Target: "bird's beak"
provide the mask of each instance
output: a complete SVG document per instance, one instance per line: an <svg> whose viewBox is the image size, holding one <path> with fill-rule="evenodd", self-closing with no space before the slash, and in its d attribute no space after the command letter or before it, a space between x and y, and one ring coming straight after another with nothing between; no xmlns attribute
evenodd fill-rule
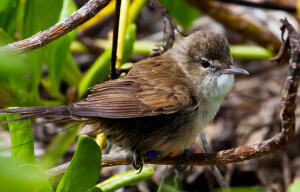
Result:
<svg viewBox="0 0 300 192"><path fill-rule="evenodd" d="M249 75L248 71L245 70L234 66L232 65L231 64L228 68L224 69L221 70L222 74L240 74Z"/></svg>

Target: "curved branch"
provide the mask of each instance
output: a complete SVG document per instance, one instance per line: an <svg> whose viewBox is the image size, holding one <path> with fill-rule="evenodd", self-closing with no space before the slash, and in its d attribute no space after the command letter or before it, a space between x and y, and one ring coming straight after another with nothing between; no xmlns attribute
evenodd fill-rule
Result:
<svg viewBox="0 0 300 192"><path fill-rule="evenodd" d="M22 40L12 43L0 48L0 55L9 54L15 54L27 52L44 46L53 41L70 32L79 26L93 17L107 5L108 5L111 0L91 0L85 4L85 5L68 17L62 21L61 21L48 29L42 32L36 34L26 39Z"/></svg>

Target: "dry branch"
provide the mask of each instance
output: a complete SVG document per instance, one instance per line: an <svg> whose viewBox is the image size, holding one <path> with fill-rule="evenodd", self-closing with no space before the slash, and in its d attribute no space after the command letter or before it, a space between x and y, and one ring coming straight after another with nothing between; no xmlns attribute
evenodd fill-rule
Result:
<svg viewBox="0 0 300 192"><path fill-rule="evenodd" d="M85 5L68 17L62 21L58 23L46 30L30 37L29 38L12 43L0 48L0 55L7 54L16 54L31 51L35 49L40 48L57 39L70 32L93 17L106 6L108 5L111 0L91 0L85 4Z"/></svg>

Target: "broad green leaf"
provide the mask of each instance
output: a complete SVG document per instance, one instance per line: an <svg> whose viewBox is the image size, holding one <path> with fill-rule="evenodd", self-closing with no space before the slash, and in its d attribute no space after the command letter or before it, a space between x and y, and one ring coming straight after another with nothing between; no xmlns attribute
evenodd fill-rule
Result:
<svg viewBox="0 0 300 192"><path fill-rule="evenodd" d="M0 156L0 187L1 191L6 192L20 192L18 191L27 192L38 192L43 191L48 192L52 192L53 190L51 186L47 180L42 170L36 166L32 165L29 165L25 164L20 167L19 162L16 162L9 158L5 158Z"/></svg>
<svg viewBox="0 0 300 192"><path fill-rule="evenodd" d="M160 0L161 4L163 5L165 9L169 11L171 15L179 25L180 25L185 29L191 26L193 21L196 20L199 15L199 11L193 7L189 5L182 0Z"/></svg>
<svg viewBox="0 0 300 192"><path fill-rule="evenodd" d="M300 186L300 178L298 178L288 187L287 192L299 192Z"/></svg>
<svg viewBox="0 0 300 192"><path fill-rule="evenodd" d="M100 174L101 164L101 152L100 148L95 141L91 138L82 134L78 139L77 147L74 155L67 170L59 184L57 188L56 192L70 191L71 192L84 192L89 190L93 188L97 181Z"/></svg>
<svg viewBox="0 0 300 192"><path fill-rule="evenodd" d="M22 188L22 192L42 192L40 191L47 192L53 192L53 188L52 187L48 181L42 169L41 170L38 166L30 165L22 165L20 169L20 172L26 173L30 173L31 174L24 178L22 178L22 183L19 185L23 186Z"/></svg>
<svg viewBox="0 0 300 192"><path fill-rule="evenodd" d="M104 192L114 191L120 188L124 188L123 187L137 184L139 182L150 179L153 175L154 174L154 170L153 167L147 166L145 166L140 174L137 174L137 170L131 170L124 173L115 175L104 181L98 184L94 187L93 192L96 192L100 190Z"/></svg>
<svg viewBox="0 0 300 192"><path fill-rule="evenodd" d="M60 132L51 142L47 147L45 154L43 155L38 163L39 166L44 169L47 169L53 166L66 151L76 138L78 130L81 126L77 123L78 124L69 124L64 128L69 130Z"/></svg>
<svg viewBox="0 0 300 192"><path fill-rule="evenodd" d="M25 127L30 125L32 125L31 124L30 120L23 120L25 121L12 122L8 124L11 135L11 144L12 148L11 151L11 155L12 159L13 159L23 164L23 163L30 164L35 164L34 145L32 130L30 127ZM16 114L7 114L6 117L8 121L20 117L20 115Z"/></svg>
<svg viewBox="0 0 300 192"><path fill-rule="evenodd" d="M51 43L48 47L47 64L48 66L49 76L48 76L50 81L49 86L47 90L50 90L49 93L52 97L56 98L60 98L62 99L64 98L62 94L60 92L60 87L62 76L64 66L66 62L65 61L67 56L70 51L70 46L71 42L75 39L76 35L76 30L73 31L65 35L59 39ZM77 8L73 0L64 0L63 2L63 6L61 11L59 20L58 21L62 20L73 13L73 12L77 10Z"/></svg>

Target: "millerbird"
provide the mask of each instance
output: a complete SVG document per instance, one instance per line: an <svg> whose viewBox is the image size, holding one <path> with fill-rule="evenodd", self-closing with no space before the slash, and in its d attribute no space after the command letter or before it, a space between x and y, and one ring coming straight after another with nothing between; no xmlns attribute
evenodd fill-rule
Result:
<svg viewBox="0 0 300 192"><path fill-rule="evenodd" d="M203 30L194 33L183 39L174 47L160 56L149 58L135 63L132 68L125 77L96 85L91 89L91 93L84 99L66 106L48 107L24 107L5 110L0 110L0 113L7 113L22 114L20 118L2 123L1 125L9 122L41 117L46 117L53 121L73 120L77 121L90 120L99 123L99 132L103 132L113 144L133 153L133 164L136 169L141 169L143 165L136 165L136 159L146 157L148 152L155 151L158 158L181 153L188 148L198 135L202 127L207 125L215 116L224 98L232 88L234 83L234 74L249 74L244 70L233 66L233 61L226 37L210 31Z"/></svg>

